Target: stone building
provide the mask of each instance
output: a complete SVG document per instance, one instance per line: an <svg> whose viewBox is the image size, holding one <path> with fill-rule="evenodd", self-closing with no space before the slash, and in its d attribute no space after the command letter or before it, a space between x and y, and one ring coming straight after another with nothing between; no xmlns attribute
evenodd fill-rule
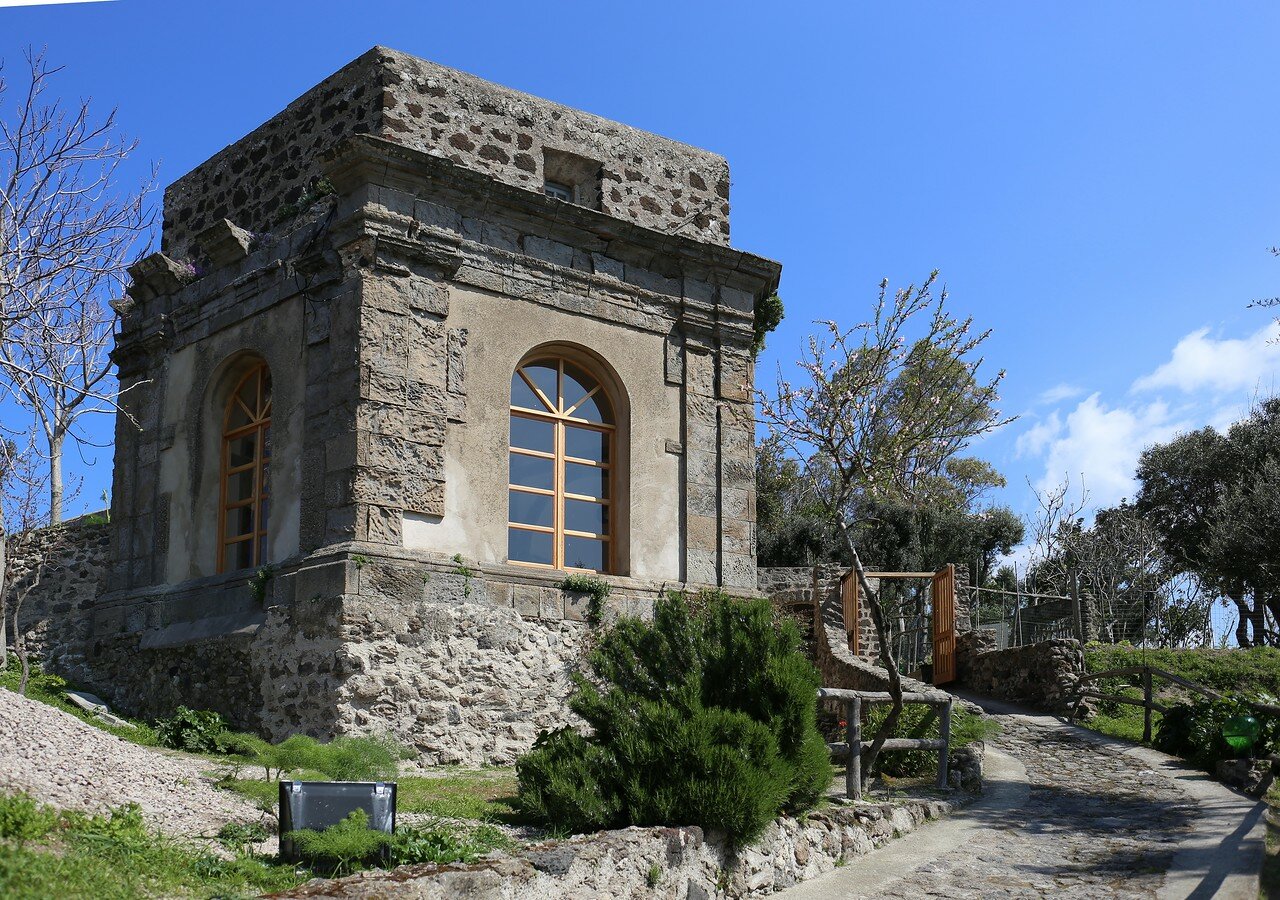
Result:
<svg viewBox="0 0 1280 900"><path fill-rule="evenodd" d="M755 591L752 369L753 309L778 286L779 264L729 247L729 167L713 154L520 93L393 51L375 47L170 186L165 194L162 250L136 264L115 353L127 407L117 426L110 555L101 594L83 609L91 636L65 658L71 674L134 714L163 714L179 703L221 710L239 725L272 735L390 730L433 762L505 761L564 718L565 671L584 632L585 598L559 589L567 571L596 572L613 585L612 611L641 613L664 586L707 585Z"/></svg>

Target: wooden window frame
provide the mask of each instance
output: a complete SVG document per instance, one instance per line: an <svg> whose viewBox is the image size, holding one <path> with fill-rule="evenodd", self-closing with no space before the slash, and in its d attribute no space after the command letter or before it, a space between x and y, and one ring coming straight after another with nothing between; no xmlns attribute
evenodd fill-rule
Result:
<svg viewBox="0 0 1280 900"><path fill-rule="evenodd" d="M514 484L508 479L508 529L552 535L552 563L548 564L507 558L509 564L546 570L610 574L616 573L618 520L617 511L618 464L620 459L615 403L595 367L576 358L556 354L535 357L522 361L515 372L546 406L542 411L516 405L513 395L509 408L509 419L522 418L550 423L553 427L553 449L551 453L507 445L509 456L515 455L552 460L553 485L551 490ZM510 521L510 492L552 497L552 527L531 525ZM564 522L567 499L595 503L605 507L608 525L603 534L567 529ZM606 463L567 455L565 444L566 426L602 433L606 438ZM586 569L565 565L565 537L579 537L604 542L605 551L602 570ZM605 497L595 497L568 492L565 487L565 472L568 462L605 470ZM563 393L566 363L582 370L595 381L595 387L569 409L565 409ZM524 371L525 366L555 364L558 396L553 400L546 395ZM598 395L604 402L614 423L598 423L572 415L582 404Z"/></svg>
<svg viewBox="0 0 1280 900"><path fill-rule="evenodd" d="M266 454L266 437L271 425L272 400L269 394L264 400L264 385L270 381L270 373L266 363L258 363L236 381L225 407L221 432L221 448L219 473L220 487L219 498L217 571L221 573L259 567L265 562L263 546L268 536L269 516L263 517L263 506L271 497L264 471L271 464L271 457ZM253 531L229 539L226 533L228 512L252 507ZM254 434L254 459L249 463L234 467L230 466L230 450L232 442L250 434ZM231 477L247 471L253 471L253 483L249 498L228 503L228 487ZM227 549L249 540L251 548L250 566L230 568ZM248 409L238 397L241 390L251 379L257 379L255 411ZM250 423L234 428L230 427L231 416L238 405L248 415Z"/></svg>

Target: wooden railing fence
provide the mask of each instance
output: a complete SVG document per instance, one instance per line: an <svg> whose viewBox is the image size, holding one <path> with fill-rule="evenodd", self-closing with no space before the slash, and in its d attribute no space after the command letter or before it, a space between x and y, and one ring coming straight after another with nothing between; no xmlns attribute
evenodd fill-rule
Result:
<svg viewBox="0 0 1280 900"><path fill-rule="evenodd" d="M862 781L861 762L863 753L874 742L862 740L862 708L864 703L868 705L892 703L892 697L887 693L831 688L819 688L818 698L838 701L843 704L848 741L827 744L833 759L846 761L846 795L851 800L862 799ZM901 750L937 751L939 755L937 785L941 789L948 789L949 750L953 699L949 694L940 693L903 693L903 704L922 704L932 707L940 720L940 738L887 738L881 748L886 751Z"/></svg>
<svg viewBox="0 0 1280 900"><path fill-rule="evenodd" d="M1192 692L1214 700L1224 699L1223 694L1185 678L1152 666L1145 665L1124 667L1084 675L1078 680L1069 718L1072 722L1078 717L1083 700L1089 698L1142 707L1144 711L1144 725L1143 742L1150 743L1152 736L1152 712L1168 713L1169 707L1154 700L1153 678L1162 678ZM1116 694L1108 694L1085 688L1088 683L1108 677L1124 677L1132 675L1141 675L1143 695L1142 699ZM1280 706L1245 699L1243 703L1257 711L1280 716Z"/></svg>

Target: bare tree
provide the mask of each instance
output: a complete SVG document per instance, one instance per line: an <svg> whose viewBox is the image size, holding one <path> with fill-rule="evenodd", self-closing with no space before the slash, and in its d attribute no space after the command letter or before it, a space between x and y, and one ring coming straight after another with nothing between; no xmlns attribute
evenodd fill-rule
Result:
<svg viewBox="0 0 1280 900"><path fill-rule="evenodd" d="M49 511L52 522L61 521L64 493L61 462L64 442L81 415L118 408L107 355L114 319L108 303L122 295L127 269L149 237L152 219L146 199L154 184L154 172L133 191L120 189L120 168L137 145L117 131L115 109L99 120L92 113L89 99L70 106L49 95L50 83L61 69L50 66L41 54L27 52L29 80L25 91L8 108L9 85L0 77L0 378L6 391L30 411L41 427L49 466Z"/></svg>
<svg viewBox="0 0 1280 900"><path fill-rule="evenodd" d="M874 623L892 700L891 710L875 736L867 756L867 771L871 770L886 738L893 734L902 710L902 680L891 645L879 593L870 586L855 540L854 526L864 511L880 501L926 504L941 482L947 464L976 437L1008 423L994 408L1003 371L987 382L977 377L983 359L976 354L990 332L972 333L972 319L955 319L946 309L947 291L934 294L937 271L918 287L911 285L889 296L887 281L881 283L873 320L846 329L827 321L824 337L812 336L799 366L806 376L802 384L792 384L779 373L775 395L760 398L761 418L780 445L796 458L804 461L817 498L843 536L845 550Z"/></svg>
<svg viewBox="0 0 1280 900"><path fill-rule="evenodd" d="M21 442L7 439L0 441L0 505L8 528L0 537L0 651L0 662L7 663L7 644L11 642L21 667L19 693L25 694L30 672L30 662L25 633L20 617L25 600L39 585L44 573L45 561L40 550L38 530L49 523L42 498L46 488L47 475L42 472L35 451L36 436L33 429ZM11 640L5 641L4 630L11 630Z"/></svg>

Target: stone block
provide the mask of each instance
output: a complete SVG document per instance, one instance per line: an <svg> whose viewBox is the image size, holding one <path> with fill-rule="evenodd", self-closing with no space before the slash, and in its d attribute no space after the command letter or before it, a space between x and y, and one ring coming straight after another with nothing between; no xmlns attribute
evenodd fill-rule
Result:
<svg viewBox="0 0 1280 900"><path fill-rule="evenodd" d="M574 250L571 246L549 239L533 235L526 234L522 240L523 249L526 255L539 259L552 264L568 268L572 267Z"/></svg>
<svg viewBox="0 0 1280 900"><path fill-rule="evenodd" d="M541 588L539 595L539 615L541 619L555 621L562 620L564 616L564 603L563 592L557 588Z"/></svg>
<svg viewBox="0 0 1280 900"><path fill-rule="evenodd" d="M541 606L541 589L533 585L521 584L514 584L513 589L513 607L518 614L527 618L539 618Z"/></svg>
<svg viewBox="0 0 1280 900"><path fill-rule="evenodd" d="M221 219L202 231L196 239L201 249L214 265L219 267L240 261L248 255L252 242L251 233L226 219Z"/></svg>

